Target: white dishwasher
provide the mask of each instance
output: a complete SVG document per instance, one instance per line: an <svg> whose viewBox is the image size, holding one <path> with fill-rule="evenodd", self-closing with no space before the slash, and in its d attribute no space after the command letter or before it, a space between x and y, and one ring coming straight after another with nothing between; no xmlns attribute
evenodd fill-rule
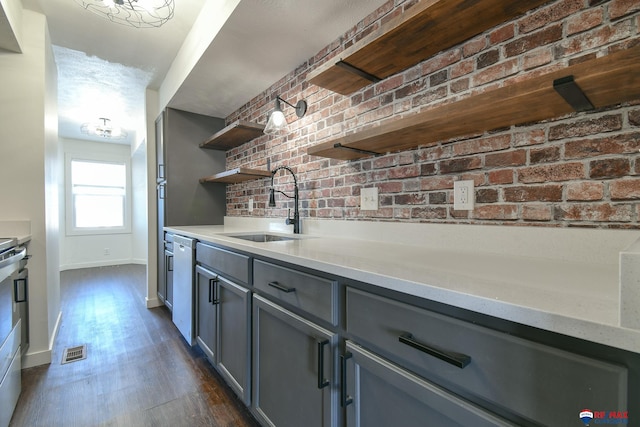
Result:
<svg viewBox="0 0 640 427"><path fill-rule="evenodd" d="M174 235L173 301L172 320L189 345L195 345L194 314L194 282L193 278L195 246L196 240L178 235Z"/></svg>

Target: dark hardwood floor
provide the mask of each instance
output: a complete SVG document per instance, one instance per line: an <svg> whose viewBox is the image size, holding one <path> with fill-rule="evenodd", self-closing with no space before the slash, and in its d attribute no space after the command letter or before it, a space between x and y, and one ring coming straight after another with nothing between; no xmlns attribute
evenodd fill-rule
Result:
<svg viewBox="0 0 640 427"><path fill-rule="evenodd" d="M235 395L229 390L201 352L188 346L171 321L170 313L165 307L145 309L145 266L127 265L66 271L61 274L61 301L63 317L51 364L22 370L23 389L10 426L180 426L253 427L258 425ZM64 349L87 344L87 359L61 365Z"/></svg>

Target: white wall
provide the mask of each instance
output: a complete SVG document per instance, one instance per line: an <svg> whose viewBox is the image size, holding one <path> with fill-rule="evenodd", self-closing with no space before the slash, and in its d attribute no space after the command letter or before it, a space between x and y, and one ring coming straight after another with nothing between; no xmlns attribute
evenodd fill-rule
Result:
<svg viewBox="0 0 640 427"><path fill-rule="evenodd" d="M22 14L23 22L22 54L3 52L0 56L0 148L0 194L4 206L0 213L0 220L29 220L31 224L31 241L28 249L32 257L29 262L30 280L30 346L25 363L26 367L51 362L51 348L60 316L59 279L57 249L58 222L57 189L58 170L56 91L56 70L44 16L25 9Z"/></svg>
<svg viewBox="0 0 640 427"><path fill-rule="evenodd" d="M146 263L146 230L146 158L145 154L146 148L143 144L138 145L138 149L133 154L129 145L106 143L60 138L65 153L86 154L99 158L103 156L108 157L115 155L130 158L132 170L132 188L131 205L132 209L131 232L114 234L80 235L66 235L65 217L61 217L60 222L60 270L134 263ZM65 205L65 192L61 191L61 206ZM62 156L60 167L64 168L64 156ZM107 255L104 250L109 250Z"/></svg>

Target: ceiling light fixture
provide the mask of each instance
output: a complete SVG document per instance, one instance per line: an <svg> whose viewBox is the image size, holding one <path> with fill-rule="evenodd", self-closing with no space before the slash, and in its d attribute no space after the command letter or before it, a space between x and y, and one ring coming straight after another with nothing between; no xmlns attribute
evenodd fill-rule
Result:
<svg viewBox="0 0 640 427"><path fill-rule="evenodd" d="M269 118L264 130L264 134L274 134L285 128L287 124L280 102L281 101L295 109L297 117L300 118L304 116L307 110L307 103L303 100L298 101L296 105L293 105L285 100L277 96L275 102L275 107Z"/></svg>
<svg viewBox="0 0 640 427"><path fill-rule="evenodd" d="M174 16L174 0L76 0L83 8L119 24L126 25L138 28L145 28L160 27Z"/></svg>
<svg viewBox="0 0 640 427"><path fill-rule="evenodd" d="M121 139L125 139L128 134L119 127L114 127L110 125L110 119L106 118L99 118L97 122L88 123L84 123L81 127L81 132L85 134L92 135L114 140Z"/></svg>

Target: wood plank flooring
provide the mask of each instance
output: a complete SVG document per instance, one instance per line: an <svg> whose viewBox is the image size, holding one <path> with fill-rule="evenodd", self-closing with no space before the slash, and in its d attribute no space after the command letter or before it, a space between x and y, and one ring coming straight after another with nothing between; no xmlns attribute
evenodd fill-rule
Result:
<svg viewBox="0 0 640 427"><path fill-rule="evenodd" d="M164 307L148 309L144 305L145 283L145 266L128 265L65 271L61 275L61 301L63 317L51 364L22 370L23 389L10 426L127 426L181 426L254 427L259 425L211 366L201 351L189 347L171 321L170 312ZM87 359L61 365L64 348L87 344Z"/></svg>

